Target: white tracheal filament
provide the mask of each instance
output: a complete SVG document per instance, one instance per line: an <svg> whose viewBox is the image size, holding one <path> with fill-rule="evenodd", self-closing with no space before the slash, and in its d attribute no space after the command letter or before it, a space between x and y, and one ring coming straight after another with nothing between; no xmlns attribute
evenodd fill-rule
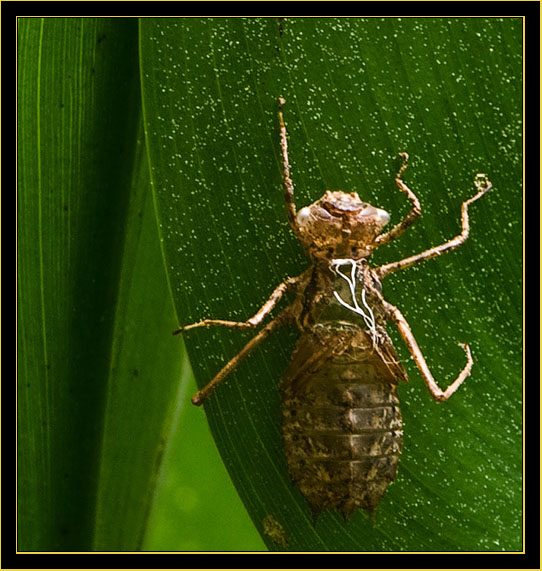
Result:
<svg viewBox="0 0 542 571"><path fill-rule="evenodd" d="M373 340L373 345L375 344L377 337L375 317L372 310L366 300L366 292L364 287L362 290L362 303L364 307L360 307L356 297L356 275L357 265L355 260L351 259L335 259L331 261L331 269L348 283L353 303L353 306L344 301L340 296L337 291L333 292L335 297L340 304L362 317L370 333ZM350 265L351 269L350 276L343 273L339 268L346 265Z"/></svg>

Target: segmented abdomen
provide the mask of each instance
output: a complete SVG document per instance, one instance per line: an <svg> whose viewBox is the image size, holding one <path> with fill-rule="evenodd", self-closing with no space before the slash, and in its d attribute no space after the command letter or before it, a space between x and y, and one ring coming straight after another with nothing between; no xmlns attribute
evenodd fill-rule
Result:
<svg viewBox="0 0 542 571"><path fill-rule="evenodd" d="M283 379L283 431L286 456L291 477L308 501L315 517L324 509L338 509L346 518L359 508L374 512L388 486L395 478L402 442L402 425L395 380L387 374L363 331L347 328L338 340L336 327L331 330L321 327L317 330L302 334L294 351L290 365Z"/></svg>

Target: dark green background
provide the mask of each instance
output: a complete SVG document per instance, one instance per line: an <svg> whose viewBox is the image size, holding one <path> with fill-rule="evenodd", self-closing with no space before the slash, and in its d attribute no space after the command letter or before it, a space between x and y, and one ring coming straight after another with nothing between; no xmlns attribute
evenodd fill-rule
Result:
<svg viewBox="0 0 542 571"><path fill-rule="evenodd" d="M264 549L243 515L225 500L230 484L219 481L223 466L207 459L202 410L185 411L190 389L180 340L169 335L176 326L206 317L247 319L284 277L301 273L308 263L287 226L282 199L275 99L285 97L293 178L299 207L313 202L327 189L358 192L363 199L390 212L396 223L409 209L393 182L402 150L412 156L405 178L422 202L423 217L407 234L375 255L375 264L397 260L458 235L460 204L472 194L475 173L487 173L495 188L471 208L471 238L460 250L385 280L385 297L403 310L440 386L448 385L465 363L458 342L469 341L476 361L471 377L449 402L437 405L431 399L399 336L389 328L410 374L410 383L400 388L406 442L397 480L384 497L374 526L361 511L346 524L338 514L324 513L314 526L303 498L289 482L281 445L278 384L297 334L294 329L281 331L239 369L205 406L209 423L225 466L267 548L298 550L419 550L506 551L521 550L522 452L522 20L518 18L276 18L150 19L20 19L19 24L19 549ZM250 332L196 330L185 336L190 359L200 387L250 338ZM264 531L264 521L276 521L285 530L286 547Z"/></svg>

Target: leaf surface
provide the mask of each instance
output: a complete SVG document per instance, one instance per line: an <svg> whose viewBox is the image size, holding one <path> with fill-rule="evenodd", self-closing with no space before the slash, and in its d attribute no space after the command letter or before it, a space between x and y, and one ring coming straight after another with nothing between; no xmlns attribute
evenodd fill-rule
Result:
<svg viewBox="0 0 542 571"><path fill-rule="evenodd" d="M317 200L326 189L358 192L367 202L390 211L394 223L406 214L409 206L392 181L399 166L398 152L408 152L412 159L404 178L422 202L423 218L404 237L375 254L374 265L397 260L448 240L460 232L460 204L474 193L474 175L487 172L495 189L470 209L471 237L460 250L385 280L384 296L404 312L438 382L445 388L465 364L458 342L470 342L476 362L471 377L449 402L437 406L430 398L397 333L391 332L412 380L400 390L406 440L397 480L383 497L375 524L361 511L345 523L339 514L326 511L314 525L305 501L289 479L281 443L279 383L297 335L294 327L279 332L236 370L205 405L208 421L227 469L251 517L271 550L414 550L516 550L521 548L521 436L522 400L521 346L522 194L521 119L522 19L499 19L213 18L209 19L147 19L141 24L143 102L149 157L171 290L181 323L191 323L206 317L243 320L254 314L281 280L301 273L308 264L287 225L282 199L276 100L285 97L291 163L298 208ZM203 386L251 338L251 332L203 329L184 335L199 386Z"/></svg>

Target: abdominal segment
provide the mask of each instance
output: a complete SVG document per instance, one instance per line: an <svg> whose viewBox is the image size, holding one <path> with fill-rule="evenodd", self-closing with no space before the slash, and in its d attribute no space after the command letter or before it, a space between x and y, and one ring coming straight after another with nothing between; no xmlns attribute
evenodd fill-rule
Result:
<svg viewBox="0 0 542 571"><path fill-rule="evenodd" d="M308 501L315 518L323 509L337 509L348 519L359 508L374 513L390 482L395 479L402 443L402 425L395 381L391 376L384 374L377 354L366 344L359 342L363 332L350 331L351 337L343 335L342 349L329 338L327 343L322 343L322 333L305 332L300 338L283 381L283 431L285 450L291 478ZM311 367L303 367L301 362L312 345ZM314 356L319 346L326 355L322 360ZM330 346L338 350L330 352Z"/></svg>

